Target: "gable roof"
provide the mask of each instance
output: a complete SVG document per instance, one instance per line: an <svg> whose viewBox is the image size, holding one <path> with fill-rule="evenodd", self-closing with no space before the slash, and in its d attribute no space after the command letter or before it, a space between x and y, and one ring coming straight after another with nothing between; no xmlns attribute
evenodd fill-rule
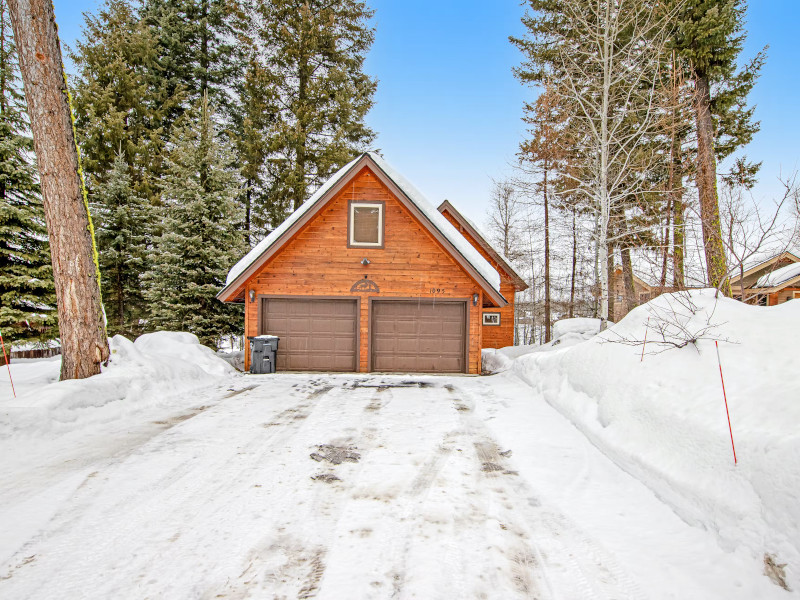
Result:
<svg viewBox="0 0 800 600"><path fill-rule="evenodd" d="M634 282L638 284L642 287L652 292L654 288L659 288L661 287L649 283L645 281L634 273L633 274L633 278ZM623 273L623 267L620 265L615 265L613 270L613 274Z"/></svg>
<svg viewBox="0 0 800 600"><path fill-rule="evenodd" d="M348 182L348 176L356 174L366 165L445 248L498 306L505 306L507 302L500 292L500 275L480 254L427 200L417 189L377 154L369 152L361 155L343 167L327 181L302 205L271 233L261 241L230 270L224 288L216 295L221 301L231 300L242 285L301 228Z"/></svg>
<svg viewBox="0 0 800 600"><path fill-rule="evenodd" d="M796 262L770 272L760 277L756 283L749 288L751 289L767 289L772 292L778 291L800 280L800 262Z"/></svg>
<svg viewBox="0 0 800 600"><path fill-rule="evenodd" d="M770 267L779 261L785 258L790 260L796 263L800 261L800 257L789 251L784 251L758 262L745 265L745 272L742 274L745 279L759 271ZM741 275L738 273L731 277L731 283L738 283Z"/></svg>
<svg viewBox="0 0 800 600"><path fill-rule="evenodd" d="M510 264L510 261L503 255L495 250L477 226L469 219L463 215L446 199L437 209L442 215L446 211L473 237L492 259L496 261L507 275L512 279L516 291L521 291L528 289L528 285Z"/></svg>

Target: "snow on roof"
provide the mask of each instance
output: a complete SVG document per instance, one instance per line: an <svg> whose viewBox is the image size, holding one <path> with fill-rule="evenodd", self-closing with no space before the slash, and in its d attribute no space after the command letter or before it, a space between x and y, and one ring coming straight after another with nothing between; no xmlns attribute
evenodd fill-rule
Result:
<svg viewBox="0 0 800 600"><path fill-rule="evenodd" d="M434 226L478 272L495 291L500 292L500 275L480 254L414 186L382 158L373 152L369 152L368 155L375 163L398 187L408 198L429 220ZM304 215L309 212L326 193L341 180L364 155L361 155L346 165L336 173L278 227L261 241L230 270L226 280L226 287L230 285L276 242L280 239L285 232Z"/></svg>
<svg viewBox="0 0 800 600"><path fill-rule="evenodd" d="M226 286L230 285L239 276L269 248L297 221L313 207L319 199L349 171L361 157L359 156L338 171L280 225L251 249L229 272L226 281Z"/></svg>
<svg viewBox="0 0 800 600"><path fill-rule="evenodd" d="M381 157L370 151L369 155L384 172L406 195L412 202L455 247L458 251L499 294L500 288L500 275L491 265L424 196L420 191Z"/></svg>
<svg viewBox="0 0 800 600"><path fill-rule="evenodd" d="M456 211L461 218L488 244L501 260L505 262L507 267L513 271L512 275L516 275L521 279L523 278L515 271L509 258L501 252L499 252L489 240L490 238L486 236L482 230L474 222L461 212L456 209L452 204L448 202L451 208Z"/></svg>
<svg viewBox="0 0 800 600"><path fill-rule="evenodd" d="M778 286L800 275L800 263L794 263L775 270L762 276L753 287L756 288L770 288Z"/></svg>

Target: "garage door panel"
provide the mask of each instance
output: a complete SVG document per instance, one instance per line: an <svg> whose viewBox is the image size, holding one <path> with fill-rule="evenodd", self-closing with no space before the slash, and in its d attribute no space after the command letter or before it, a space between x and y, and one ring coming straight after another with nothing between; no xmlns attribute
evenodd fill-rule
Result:
<svg viewBox="0 0 800 600"><path fill-rule="evenodd" d="M466 320L467 310L465 302L443 302L374 300L371 307L370 339L371 369L375 371L436 372L466 372Z"/></svg>
<svg viewBox="0 0 800 600"><path fill-rule="evenodd" d="M290 298L264 298L262 302L261 333L280 336L277 365L277 370L357 371L357 361L358 305L355 299Z"/></svg>

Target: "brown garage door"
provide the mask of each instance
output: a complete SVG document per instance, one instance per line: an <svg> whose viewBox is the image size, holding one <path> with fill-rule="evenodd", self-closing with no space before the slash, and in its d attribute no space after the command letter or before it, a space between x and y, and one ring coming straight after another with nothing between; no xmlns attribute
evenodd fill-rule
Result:
<svg viewBox="0 0 800 600"><path fill-rule="evenodd" d="M371 370L376 371L425 372L466 372L466 303L462 301L404 301L374 300L371 307Z"/></svg>
<svg viewBox="0 0 800 600"><path fill-rule="evenodd" d="M277 370L356 371L358 321L356 300L344 299L264 298L261 305L260 333L280 336L277 360Z"/></svg>

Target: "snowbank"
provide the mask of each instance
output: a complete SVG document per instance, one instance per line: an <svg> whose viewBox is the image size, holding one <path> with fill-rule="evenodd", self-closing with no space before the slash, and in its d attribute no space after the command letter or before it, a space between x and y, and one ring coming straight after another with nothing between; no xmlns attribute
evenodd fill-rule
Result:
<svg viewBox="0 0 800 600"><path fill-rule="evenodd" d="M174 332L157 332L140 336L134 343L119 335L111 339L111 360L101 374L87 379L57 382L60 359L30 364L11 363L12 375L22 386L16 399L12 398L9 385L1 386L4 394L0 401L0 438L19 433L42 433L68 431L87 423L105 422L117 419L150 405L162 403L178 394L191 397L191 391L220 382L220 378L235 372L229 364L217 356L213 350L201 345L194 334ZM1 380L8 383L8 376L4 369Z"/></svg>
<svg viewBox="0 0 800 600"><path fill-rule="evenodd" d="M513 362L513 369L621 467L645 483L686 522L715 532L725 549L745 548L755 556L775 554L779 563L788 563L787 578L791 587L800 588L800 444L800 337L800 301L768 308L751 306L726 298L715 299L713 289L665 295L633 310L624 320L596 337L573 347L525 355ZM739 466L734 466L714 341L718 339ZM647 331L646 352L642 361L642 346Z"/></svg>
<svg viewBox="0 0 800 600"><path fill-rule="evenodd" d="M514 359L527 354L541 352L547 352L557 348L561 349L573 346L593 337L599 332L601 319L585 318L574 318L557 321L553 326L552 335L553 339L548 343L540 345L527 345L511 346L498 349L482 349L482 372L487 373L496 373L504 371L511 367Z"/></svg>

